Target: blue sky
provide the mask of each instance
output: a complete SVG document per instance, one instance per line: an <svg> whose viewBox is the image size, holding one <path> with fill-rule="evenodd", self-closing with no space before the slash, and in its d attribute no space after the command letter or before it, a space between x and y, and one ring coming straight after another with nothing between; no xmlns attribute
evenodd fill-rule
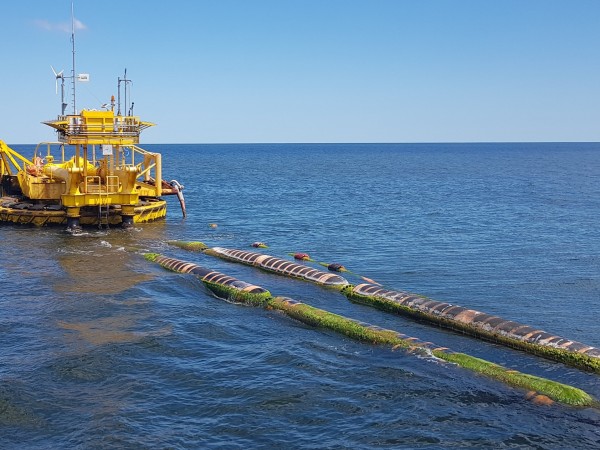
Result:
<svg viewBox="0 0 600 450"><path fill-rule="evenodd" d="M328 142L469 142L520 141L600 141L600 0L255 0L105 1L75 0L75 18L81 23L76 32L77 72L90 74L90 83L77 85L77 107L98 108L117 93L117 79L127 67L136 114L157 124L141 137L147 143ZM54 139L53 131L39 122L54 118L61 110L50 65L71 74L70 0L14 0L2 3L0 37L2 44L0 138L13 145Z"/></svg>

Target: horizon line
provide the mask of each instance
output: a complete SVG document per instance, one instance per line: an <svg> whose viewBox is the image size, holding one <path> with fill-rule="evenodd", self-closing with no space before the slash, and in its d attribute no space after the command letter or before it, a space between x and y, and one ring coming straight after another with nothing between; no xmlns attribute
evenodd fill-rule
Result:
<svg viewBox="0 0 600 450"><path fill-rule="evenodd" d="M320 142L316 141L298 142L291 141L287 142L143 142L136 145L421 145L444 144L598 144L600 141L517 141L512 141L508 140L506 141L423 141L403 142L381 141L366 141L352 142L348 141L332 142ZM38 143L17 143L9 145L38 145ZM43 141L41 142L55 143L59 144L59 141Z"/></svg>

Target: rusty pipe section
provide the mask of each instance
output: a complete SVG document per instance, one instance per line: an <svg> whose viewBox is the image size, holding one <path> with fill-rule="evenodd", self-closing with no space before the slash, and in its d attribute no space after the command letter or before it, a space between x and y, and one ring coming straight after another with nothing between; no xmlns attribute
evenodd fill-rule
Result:
<svg viewBox="0 0 600 450"><path fill-rule="evenodd" d="M316 283L321 285L340 289L350 283L342 276L321 271L311 267L268 255L247 251L215 247L213 248L204 250L204 253L222 258L227 260L257 267L267 271L286 276L293 277Z"/></svg>
<svg viewBox="0 0 600 450"><path fill-rule="evenodd" d="M349 286L342 291L350 300L400 314L413 317L493 342L499 343L600 374L600 349L547 332L538 328L460 306L434 300L408 292L387 290L375 285L365 283L355 286Z"/></svg>

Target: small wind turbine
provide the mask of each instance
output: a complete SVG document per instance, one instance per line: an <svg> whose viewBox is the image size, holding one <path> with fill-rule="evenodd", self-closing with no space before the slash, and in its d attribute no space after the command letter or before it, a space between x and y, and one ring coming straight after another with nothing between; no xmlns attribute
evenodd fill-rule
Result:
<svg viewBox="0 0 600 450"><path fill-rule="evenodd" d="M55 77L55 93L58 94L58 81L60 78L61 82L61 113L64 117L67 104L65 103L64 96L64 86L65 80L64 73L63 75L64 70L61 70L61 71L57 73L53 67L54 66L50 66Z"/></svg>
<svg viewBox="0 0 600 450"><path fill-rule="evenodd" d="M58 74L55 70L51 64L51 69L55 76L55 82L56 80L55 87L55 93L58 94L58 79L63 79L64 81L64 77L63 74L64 70L61 70Z"/></svg>

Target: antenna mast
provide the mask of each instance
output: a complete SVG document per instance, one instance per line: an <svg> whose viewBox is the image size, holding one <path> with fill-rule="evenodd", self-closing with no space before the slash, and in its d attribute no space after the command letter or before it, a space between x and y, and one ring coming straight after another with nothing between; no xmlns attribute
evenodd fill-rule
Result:
<svg viewBox="0 0 600 450"><path fill-rule="evenodd" d="M75 115L77 114L76 107L76 88L75 65L75 30L74 7L74 2L72 1L72 32L71 38L72 44L72 83L73 105L73 114Z"/></svg>
<svg viewBox="0 0 600 450"><path fill-rule="evenodd" d="M129 79L127 79L127 70L125 67L124 74L124 78L118 78L118 108L117 115L121 116L121 89L120 91L121 82L124 82L125 86L124 87L124 100L125 112L127 115L127 106L128 108L127 99L127 85L133 81ZM133 103L131 109L132 110L133 108Z"/></svg>

